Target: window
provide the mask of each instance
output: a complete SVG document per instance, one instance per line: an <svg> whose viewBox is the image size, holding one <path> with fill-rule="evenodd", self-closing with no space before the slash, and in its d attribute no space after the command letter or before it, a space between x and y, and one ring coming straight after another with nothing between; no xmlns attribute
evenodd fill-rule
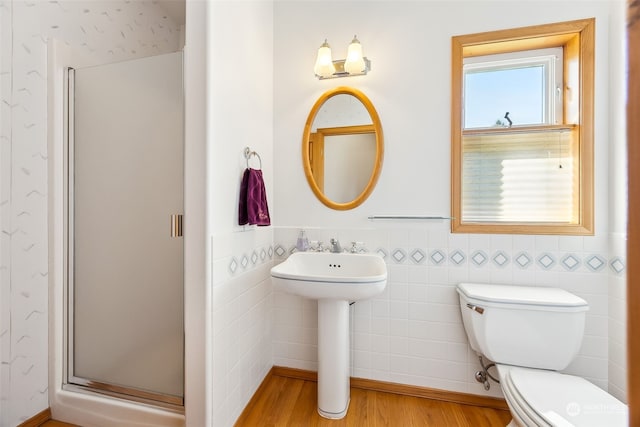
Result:
<svg viewBox="0 0 640 427"><path fill-rule="evenodd" d="M562 63L563 49L559 47L550 49L532 50L502 54L463 58L463 101L464 129L503 126L507 126L510 120L513 125L541 125L562 123ZM507 121L503 116L508 112L510 117Z"/></svg>
<svg viewBox="0 0 640 427"><path fill-rule="evenodd" d="M593 63L594 19L509 30L455 37L452 41L452 219L452 232L593 235Z"/></svg>

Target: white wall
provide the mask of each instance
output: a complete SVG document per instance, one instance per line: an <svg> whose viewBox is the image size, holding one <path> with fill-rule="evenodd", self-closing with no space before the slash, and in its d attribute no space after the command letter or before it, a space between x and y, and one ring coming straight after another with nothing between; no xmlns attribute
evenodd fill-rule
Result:
<svg viewBox="0 0 640 427"><path fill-rule="evenodd" d="M0 355L2 364L0 370L0 426L13 426L48 407L47 344L48 334L47 171L47 42L53 37L98 62L109 62L170 52L178 50L179 30L165 14L149 1L130 2L120 1L86 1L30 2L15 0L0 1L1 68L0 83L2 101L0 105L1 167L0 177L1 235Z"/></svg>
<svg viewBox="0 0 640 427"><path fill-rule="evenodd" d="M368 249L386 256L390 276L386 292L379 297L353 305L352 372L355 376L479 394L486 394L473 378L478 363L469 348L461 322L454 284L464 281L560 286L581 296L590 303L583 347L567 372L582 375L606 390L609 384L608 349L609 325L608 280L617 275L609 265L609 157L609 50L620 43L620 30L610 33L610 2L538 1L496 2L475 1L437 2L381 2L354 2L275 2L275 155L277 167L274 183L277 219L274 251L282 260L294 244L298 227L307 228L309 238L327 241L335 235L345 243L353 240L364 241ZM454 35L585 18L596 17L595 195L596 235L587 237L484 235L450 234L448 222L383 223L366 221L370 214L450 215L450 39ZM315 100L325 91L339 85L355 86L370 98L381 117L385 138L385 161L376 190L362 206L351 211L332 211L320 203L308 188L301 165L300 140L306 117ZM316 340L315 303L292 296L274 293L274 364L316 370ZM373 63L369 76L319 81L313 75L312 69L318 45L327 37L335 58L343 58L354 32L362 43L365 54ZM554 261L547 269L544 265L545 256ZM499 394L495 385L489 394Z"/></svg>
<svg viewBox="0 0 640 427"><path fill-rule="evenodd" d="M271 2L257 1L216 1L209 3L208 26L208 161L209 202L207 219L210 225L209 241L212 265L212 337L211 369L212 393L208 402L212 411L212 425L228 426L234 423L272 365L271 336L272 297L269 273L273 257L273 227L238 226L238 197L241 178L245 167L244 148L248 146L260 155L271 216L274 217L273 200L274 175L273 146L273 7ZM251 159L251 167L258 168L257 159Z"/></svg>

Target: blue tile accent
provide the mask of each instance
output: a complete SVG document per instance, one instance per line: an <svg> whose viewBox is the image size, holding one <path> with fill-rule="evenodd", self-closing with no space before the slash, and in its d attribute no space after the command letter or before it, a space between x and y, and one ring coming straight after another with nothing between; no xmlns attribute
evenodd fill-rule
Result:
<svg viewBox="0 0 640 427"><path fill-rule="evenodd" d="M394 262L399 264L403 262L406 258L406 253L401 249L394 249L392 253L391 257L394 261Z"/></svg>
<svg viewBox="0 0 640 427"><path fill-rule="evenodd" d="M446 260L446 256L438 249L434 250L430 253L430 259L432 263L436 265L440 265Z"/></svg>
<svg viewBox="0 0 640 427"><path fill-rule="evenodd" d="M597 272L602 270L607 264L606 260L599 255L595 254L594 254L590 256L585 260L585 265L593 272Z"/></svg>
<svg viewBox="0 0 640 427"><path fill-rule="evenodd" d="M579 257L573 254L568 254L563 257L561 261L561 264L566 270L570 271L574 271L580 267L581 263L581 262Z"/></svg>
<svg viewBox="0 0 640 427"><path fill-rule="evenodd" d="M493 263L497 266L501 268L505 267L510 263L510 259L508 255L501 251L497 251L492 258Z"/></svg>
<svg viewBox="0 0 640 427"><path fill-rule="evenodd" d="M455 250L450 254L449 258L455 265L459 266L465 263L466 259L465 253L460 250Z"/></svg>
<svg viewBox="0 0 640 427"><path fill-rule="evenodd" d="M617 274L621 274L626 268L626 266L624 262L621 258L616 256L612 259L611 260L609 264L612 270Z"/></svg>
<svg viewBox="0 0 640 427"><path fill-rule="evenodd" d="M283 257L286 253L287 252L286 249L279 244L277 244L274 251L277 256L279 257Z"/></svg>
<svg viewBox="0 0 640 427"><path fill-rule="evenodd" d="M426 259L426 256L424 252L420 249L416 249L411 253L410 257L415 264L424 264Z"/></svg>
<svg viewBox="0 0 640 427"><path fill-rule="evenodd" d="M237 270L239 264L235 257L233 257L230 262L228 267L231 274L235 274Z"/></svg>
<svg viewBox="0 0 640 427"><path fill-rule="evenodd" d="M538 257L537 260L538 264L544 269L546 270L550 270L556 263L556 261L552 254L544 253Z"/></svg>
<svg viewBox="0 0 640 427"><path fill-rule="evenodd" d="M516 265L522 269L524 269L528 268L531 264L533 260L531 256L526 252L520 252L514 257L514 261Z"/></svg>
<svg viewBox="0 0 640 427"><path fill-rule="evenodd" d="M471 260L475 265L479 267L483 265L488 261L488 257L486 253L484 251L480 250L476 250L471 256Z"/></svg>

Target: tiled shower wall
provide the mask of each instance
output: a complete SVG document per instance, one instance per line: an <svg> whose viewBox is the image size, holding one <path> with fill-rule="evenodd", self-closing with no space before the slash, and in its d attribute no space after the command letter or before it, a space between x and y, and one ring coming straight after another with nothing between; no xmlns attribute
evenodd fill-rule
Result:
<svg viewBox="0 0 640 427"><path fill-rule="evenodd" d="M0 269L0 426L14 426L48 406L48 277L47 224L47 42L52 37L98 62L111 62L171 52L179 50L180 30L153 1L35 1L1 0L0 5L0 212L1 220Z"/></svg>
<svg viewBox="0 0 640 427"><path fill-rule="evenodd" d="M466 281L489 283L561 287L582 297L589 303L584 340L578 356L565 372L583 376L604 389L608 388L608 281L624 281L625 263L624 251L616 250L610 252L608 238L580 237L451 234L446 223L437 223L388 224L374 223L367 229L341 229L311 228L306 231L310 239L328 242L331 237L338 237L347 248L352 240L362 242L367 251L377 253L385 258L389 274L387 287L383 294L370 300L357 302L351 307L351 349L352 376L476 394L499 395L499 387L494 385L488 393L474 379L473 375L479 366L475 354L470 350L462 324L455 284ZM317 307L314 301L274 292L274 364L312 370L317 370ZM276 228L274 247L276 262L285 259L294 249L298 229Z"/></svg>

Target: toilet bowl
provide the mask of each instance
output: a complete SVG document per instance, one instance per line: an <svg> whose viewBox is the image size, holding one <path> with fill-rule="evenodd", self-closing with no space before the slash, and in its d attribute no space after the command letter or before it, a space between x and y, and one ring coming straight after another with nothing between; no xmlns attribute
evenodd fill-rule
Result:
<svg viewBox="0 0 640 427"><path fill-rule="evenodd" d="M577 426L627 426L628 408L623 403L583 378L555 372L566 368L578 352L582 341L587 303L577 296L558 288L460 283L457 288L464 327L473 350L478 354L496 363L501 387L513 419L508 426L557 426L562 427Z"/></svg>

